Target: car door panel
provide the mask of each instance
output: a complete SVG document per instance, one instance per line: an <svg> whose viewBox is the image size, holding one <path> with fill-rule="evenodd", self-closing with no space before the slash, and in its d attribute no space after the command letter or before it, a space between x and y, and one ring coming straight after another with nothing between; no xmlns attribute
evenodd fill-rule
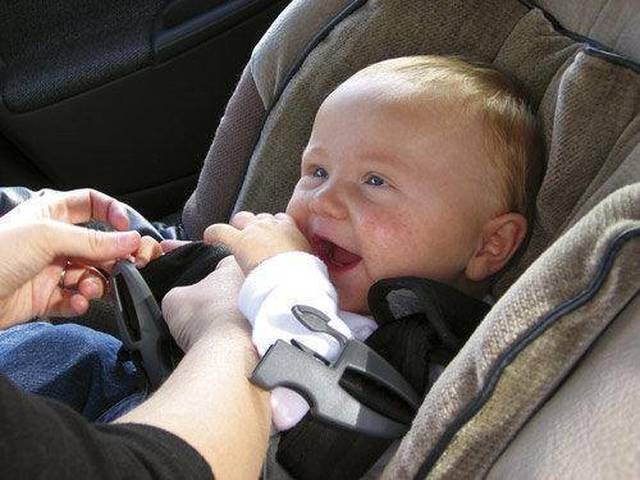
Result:
<svg viewBox="0 0 640 480"><path fill-rule="evenodd" d="M157 218L179 210L195 184L199 170L225 105L254 45L271 22L288 2L284 1L227 0L223 2L172 2L168 7L149 1L146 8L165 8L154 17L145 16L148 51L139 46L127 48L119 56L114 54L114 44L124 39L116 35L98 48L90 42L84 55L92 60L83 63L83 56L77 52L59 61L66 62L63 75L52 74L47 89L40 86L47 80L39 77L24 98L7 91L6 71L12 70L5 61L3 68L3 94L0 109L0 128L13 154L0 152L0 171L12 173L1 180L15 182L22 171L30 187L44 186L63 189L91 186L128 201L151 218ZM112 48L101 58L108 66L86 75L81 74L83 66L92 70L107 47ZM34 58L38 55L5 55L8 42L3 41L2 59ZM141 35L144 29L137 26L124 35L125 40ZM32 65L19 70L27 77L38 74ZM42 77L49 76L53 60L43 63ZM200 25L201 32L193 34L193 21ZM175 34L176 29L190 30L182 36ZM129 55L129 61L111 60ZM69 76L69 82L61 82L59 76ZM157 45L161 54L159 59L154 51ZM113 8L108 1L101 8ZM155 38L165 39L156 45ZM104 27L105 36L112 31ZM207 5L215 8L202 11ZM175 6L182 3L182 11Z"/></svg>

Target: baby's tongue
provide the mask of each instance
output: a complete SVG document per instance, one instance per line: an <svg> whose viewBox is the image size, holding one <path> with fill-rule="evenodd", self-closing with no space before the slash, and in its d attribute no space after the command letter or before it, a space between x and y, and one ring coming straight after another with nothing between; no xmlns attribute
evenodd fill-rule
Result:
<svg viewBox="0 0 640 480"><path fill-rule="evenodd" d="M340 265L348 265L360 261L361 257L338 246L334 245L331 257L332 261Z"/></svg>

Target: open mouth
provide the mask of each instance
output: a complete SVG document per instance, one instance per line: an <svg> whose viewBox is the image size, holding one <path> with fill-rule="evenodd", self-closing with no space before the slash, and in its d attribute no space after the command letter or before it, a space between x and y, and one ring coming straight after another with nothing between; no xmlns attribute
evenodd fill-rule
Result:
<svg viewBox="0 0 640 480"><path fill-rule="evenodd" d="M326 264L330 271L335 272L341 272L346 271L356 266L362 258L356 254L347 250L332 242L324 238L317 236L313 237L312 246L317 256Z"/></svg>

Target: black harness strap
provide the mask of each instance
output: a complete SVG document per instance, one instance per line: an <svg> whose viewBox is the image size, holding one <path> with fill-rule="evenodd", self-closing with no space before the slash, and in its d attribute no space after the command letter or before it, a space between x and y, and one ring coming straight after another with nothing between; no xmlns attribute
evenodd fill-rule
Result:
<svg viewBox="0 0 640 480"><path fill-rule="evenodd" d="M411 277L379 281L369 291L369 307L380 327L365 342L399 371L419 395L423 398L442 370L455 355L489 310L489 305L463 294L452 288L437 282ZM325 423L308 414L299 424L281 435L276 458L292 477L303 479L354 479L363 476L391 444L391 440L378 438L347 430ZM368 406L391 418L406 420L409 414L411 419L416 412L407 412L405 404L387 396L386 391L369 384L360 384L358 377L344 377L343 381L349 384L347 390ZM389 300L389 294L399 290L408 290L417 298L421 311L402 318L394 318Z"/></svg>
<svg viewBox="0 0 640 480"><path fill-rule="evenodd" d="M412 277L381 280L371 287L368 298L370 310L380 327L364 342L392 365L408 382L422 399L445 366L449 363L489 310L490 306L438 282ZM308 414L297 426L282 434L276 457L277 461L295 478L314 479L352 479L362 477L391 444L391 440L367 435L326 423ZM194 243L178 249L152 262L141 272L158 303L172 287L196 283L214 270L219 260L230 253L222 247L213 247L200 243ZM345 374L340 380L340 385L361 403L385 416L407 424L417 412L407 408L407 404L370 382L364 382L361 376ZM391 307L390 294L400 290L410 291L417 301L419 312L397 319Z"/></svg>

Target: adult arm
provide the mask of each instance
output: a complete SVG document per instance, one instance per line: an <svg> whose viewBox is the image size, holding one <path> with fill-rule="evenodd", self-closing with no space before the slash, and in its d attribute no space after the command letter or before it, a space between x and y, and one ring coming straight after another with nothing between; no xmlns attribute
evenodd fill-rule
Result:
<svg viewBox="0 0 640 480"><path fill-rule="evenodd" d="M238 312L235 300L243 276L231 258L221 263L216 271L196 285L172 290L163 304L170 328L186 352L185 357L165 384L146 402L119 420L120 424L95 426L63 405L19 392L4 379L0 379L0 478L31 478L44 471L52 478L210 478L212 470L218 478L257 478L266 449L270 422L269 395L248 383L247 375L255 365L256 355L251 344L246 322Z"/></svg>
<svg viewBox="0 0 640 480"><path fill-rule="evenodd" d="M265 455L270 425L269 395L251 384L247 379L256 364L257 356L251 342L248 324L237 309L236 300L243 276L232 256L222 260L215 271L196 285L172 289L163 301L163 312L172 333L182 348L188 351L178 368L159 390L145 403L119 420L119 422L134 422L162 428L184 439L206 458L217 478L257 478Z"/></svg>
<svg viewBox="0 0 640 480"><path fill-rule="evenodd" d="M83 478L120 479L128 478L147 479L211 479L211 469L201 456L183 440L167 432L150 426L138 425L92 425L78 413L58 402L22 392L4 377L0 375L0 478L48 478L77 480Z"/></svg>
<svg viewBox="0 0 640 480"><path fill-rule="evenodd" d="M249 385L246 375L256 361L245 324L235 305L242 276L235 263L224 262L201 284L185 288L169 296L178 300L166 304L166 320L186 353L185 358L169 381L152 398L124 419L129 425L93 426L73 412L35 397L15 398L19 394L5 382L0 391L0 415L4 433L0 438L1 469L12 469L9 478L29 478L41 470L30 469L31 465L46 466L55 478L103 478L142 477L144 471L154 478L175 478L179 475L162 476L162 469L176 460L166 452L191 450L191 456L207 462L219 476L256 477L266 448L269 420L268 394ZM138 233L96 232L71 225L89 218L104 219L118 228L125 227L118 202L94 191L81 191L23 204L0 219L0 326L8 326L22 322L41 312L47 313L73 299L58 283L65 262L81 260L85 264L126 257L140 245ZM190 300L201 301L197 307L185 308ZM234 268L237 276L230 276L225 266ZM129 443L112 439L134 437ZM32 456L19 456L18 452L32 452ZM182 474L190 478L188 467ZM15 412L15 405L25 408Z"/></svg>

